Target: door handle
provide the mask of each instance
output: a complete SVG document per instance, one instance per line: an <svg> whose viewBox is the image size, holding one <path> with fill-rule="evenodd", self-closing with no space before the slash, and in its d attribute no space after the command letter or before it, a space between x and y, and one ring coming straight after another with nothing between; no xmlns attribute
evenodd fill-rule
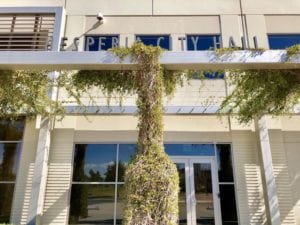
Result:
<svg viewBox="0 0 300 225"><path fill-rule="evenodd" d="M192 200L192 204L196 205L196 199L194 197Z"/></svg>

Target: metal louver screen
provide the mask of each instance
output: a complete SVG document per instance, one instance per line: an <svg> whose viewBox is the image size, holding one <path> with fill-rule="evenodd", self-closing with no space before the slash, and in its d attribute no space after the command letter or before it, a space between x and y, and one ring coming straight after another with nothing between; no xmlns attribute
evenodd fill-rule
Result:
<svg viewBox="0 0 300 225"><path fill-rule="evenodd" d="M9 51L7 50L16 51L44 51L51 50L55 20L55 15L53 14L0 14L0 51Z"/></svg>

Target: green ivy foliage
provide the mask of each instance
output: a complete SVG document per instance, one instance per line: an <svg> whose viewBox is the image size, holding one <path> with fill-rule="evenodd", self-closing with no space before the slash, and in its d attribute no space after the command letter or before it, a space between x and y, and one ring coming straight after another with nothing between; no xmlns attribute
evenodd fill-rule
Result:
<svg viewBox="0 0 300 225"><path fill-rule="evenodd" d="M63 106L63 102L51 98L49 94L54 88L59 88L64 87L69 91L70 95L80 102L79 97L77 92L72 91L73 87L72 77L67 73L63 73L56 79L50 78L47 71L18 70L14 71L8 70L0 70L0 118L3 119L16 120L20 115L24 115L28 118L34 117L38 115L49 117L57 115L64 115L65 111Z"/></svg>
<svg viewBox="0 0 300 225"><path fill-rule="evenodd" d="M233 86L234 88L233 92L224 100L221 106L221 111L228 113L237 114L239 121L243 123L249 123L253 118L258 118L266 114L271 114L276 115L293 112L293 107L299 102L300 96L300 69L291 70L293 69L285 70L275 70L265 69L263 70L240 70L230 71L228 78L229 84Z"/></svg>

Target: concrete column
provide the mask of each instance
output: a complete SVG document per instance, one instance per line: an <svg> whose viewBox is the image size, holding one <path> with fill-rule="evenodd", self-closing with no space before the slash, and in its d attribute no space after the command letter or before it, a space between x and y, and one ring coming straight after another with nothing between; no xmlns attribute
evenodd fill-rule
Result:
<svg viewBox="0 0 300 225"><path fill-rule="evenodd" d="M42 219L46 186L47 181L49 152L51 139L51 129L52 127L51 118L43 118L40 124L40 128L37 148L33 175L31 193L29 204L29 209L27 221L27 225L42 225ZM63 8L58 8L55 12L55 23L54 27L53 36L52 51L59 51L60 49L61 37L63 33L64 29L65 19L65 12ZM49 90L49 97L55 102L57 98L57 88L55 87ZM51 79L57 79L59 74L56 72L50 72L47 76Z"/></svg>
<svg viewBox="0 0 300 225"><path fill-rule="evenodd" d="M50 118L46 118L41 122L41 126L39 134L38 143L35 162L31 193L28 218L27 220L29 225L43 224L42 223L43 206L44 200L48 169L48 163L51 135L50 137L51 123Z"/></svg>
<svg viewBox="0 0 300 225"><path fill-rule="evenodd" d="M270 142L266 119L267 118L263 117L259 119L257 123L257 127L259 132L259 136L261 151L263 167L263 171L265 178L265 182L266 182L265 186L266 188L268 208L270 217L270 224L273 225L279 225L281 224L279 204L278 201L277 190L275 181L275 177L273 169L273 164L272 159Z"/></svg>

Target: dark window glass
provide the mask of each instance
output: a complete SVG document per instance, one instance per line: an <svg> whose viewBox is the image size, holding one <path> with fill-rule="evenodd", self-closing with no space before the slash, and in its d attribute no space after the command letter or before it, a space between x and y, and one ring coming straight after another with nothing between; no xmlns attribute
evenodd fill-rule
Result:
<svg viewBox="0 0 300 225"><path fill-rule="evenodd" d="M186 185L185 168L185 164L183 163L176 163L177 171L178 169L179 179L179 185L180 189L178 202L179 216L179 225L187 225L187 211L186 192Z"/></svg>
<svg viewBox="0 0 300 225"><path fill-rule="evenodd" d="M127 166L131 161L134 157L136 153L136 147L138 147L134 144L120 144L119 147L119 156L118 173L118 181L123 182L124 182L124 178L125 172Z"/></svg>
<svg viewBox="0 0 300 225"><path fill-rule="evenodd" d="M233 184L231 185L221 185L219 186L220 192L221 211L222 217L222 224L225 225L237 225L238 223L237 213L236 206L235 193L234 186Z"/></svg>
<svg viewBox="0 0 300 225"><path fill-rule="evenodd" d="M122 223L124 208L124 203L126 199L125 190L124 185L122 184L120 185L118 185L117 192L117 196L116 213L116 224L117 224L121 225Z"/></svg>
<svg viewBox="0 0 300 225"><path fill-rule="evenodd" d="M115 35L89 35L85 37L85 51L100 51L107 50L114 47L118 47L119 45L119 36Z"/></svg>
<svg viewBox="0 0 300 225"><path fill-rule="evenodd" d="M74 184L72 186L71 194L70 213L69 220L69 224L97 224L110 225L114 224L114 205L115 185L95 185L89 184L84 185Z"/></svg>
<svg viewBox="0 0 300 225"><path fill-rule="evenodd" d="M217 156L218 172L219 178L219 182L233 182L233 170L232 163L231 150L231 146L228 144L217 144L217 153L216 151Z"/></svg>
<svg viewBox="0 0 300 225"><path fill-rule="evenodd" d="M272 49L285 49L293 45L300 44L300 34L279 34L277 35L268 35L269 44L269 48Z"/></svg>
<svg viewBox="0 0 300 225"><path fill-rule="evenodd" d="M168 155L180 155L193 156L191 155L198 156L213 156L214 154L214 145L212 144L165 144L165 150Z"/></svg>
<svg viewBox="0 0 300 225"><path fill-rule="evenodd" d="M19 143L0 143L0 181L15 181L20 157L20 153L21 147L20 149L21 144Z"/></svg>
<svg viewBox="0 0 300 225"><path fill-rule="evenodd" d="M100 182L114 182L116 175L116 155L117 145L113 144L77 144L75 147L74 166L73 181L79 181Z"/></svg>
<svg viewBox="0 0 300 225"><path fill-rule="evenodd" d="M159 46L164 49L170 50L170 36L168 35L138 35L137 34L136 39L142 42L146 45Z"/></svg>
<svg viewBox="0 0 300 225"><path fill-rule="evenodd" d="M13 121L0 120L0 141L18 141L22 140L23 133L24 127L24 120L19 120L12 122Z"/></svg>
<svg viewBox="0 0 300 225"><path fill-rule="evenodd" d="M220 40L220 35L187 35L187 50L190 51L196 51L213 49L214 47L214 39L215 39L218 44L221 41ZM219 45L217 44L217 45L218 47Z"/></svg>
<svg viewBox="0 0 300 225"><path fill-rule="evenodd" d="M196 210L196 216L197 224L201 224L214 225L214 221L213 198L212 179L211 174L211 164L203 163L195 163L193 164L194 174L195 196Z"/></svg>
<svg viewBox="0 0 300 225"><path fill-rule="evenodd" d="M12 204L13 195L14 191L14 184L6 184L0 183L0 223L9 223L11 210Z"/></svg>

